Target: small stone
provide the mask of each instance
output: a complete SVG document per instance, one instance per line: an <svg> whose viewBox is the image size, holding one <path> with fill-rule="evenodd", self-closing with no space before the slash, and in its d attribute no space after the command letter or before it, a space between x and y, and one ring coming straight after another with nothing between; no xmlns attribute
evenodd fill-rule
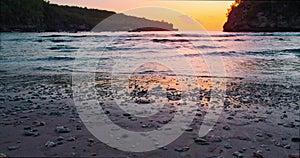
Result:
<svg viewBox="0 0 300 158"><path fill-rule="evenodd" d="M284 148L289 149L292 147L288 144L284 146Z"/></svg>
<svg viewBox="0 0 300 158"><path fill-rule="evenodd" d="M262 152L263 151L259 150L255 152L253 152L253 157L258 158L263 158Z"/></svg>
<svg viewBox="0 0 300 158"><path fill-rule="evenodd" d="M93 138L89 138L88 141L88 142L93 143L94 141L94 139Z"/></svg>
<svg viewBox="0 0 300 158"><path fill-rule="evenodd" d="M206 139L207 141L212 142L222 142L222 140L220 136L216 136L212 135L213 136L207 136Z"/></svg>
<svg viewBox="0 0 300 158"><path fill-rule="evenodd" d="M195 138L194 141L196 144L203 145L209 145L209 144L205 139L201 138Z"/></svg>
<svg viewBox="0 0 300 158"><path fill-rule="evenodd" d="M284 127L289 128L294 128L295 127L294 123L289 123L287 124L283 124Z"/></svg>
<svg viewBox="0 0 300 158"><path fill-rule="evenodd" d="M8 146L7 149L11 151L14 150L18 149L20 147L18 146Z"/></svg>
<svg viewBox="0 0 300 158"><path fill-rule="evenodd" d="M300 142L300 137L295 137L291 138L291 141L294 142Z"/></svg>
<svg viewBox="0 0 300 158"><path fill-rule="evenodd" d="M35 121L34 120L33 125L37 127L44 126L47 124L43 121Z"/></svg>
<svg viewBox="0 0 300 158"><path fill-rule="evenodd" d="M57 141L56 144L58 145L62 145L64 143L61 141Z"/></svg>
<svg viewBox="0 0 300 158"><path fill-rule="evenodd" d="M2 153L0 153L0 158L6 158L8 156L6 154Z"/></svg>
<svg viewBox="0 0 300 158"><path fill-rule="evenodd" d="M60 141L64 140L64 137L60 136L55 140Z"/></svg>
<svg viewBox="0 0 300 158"><path fill-rule="evenodd" d="M224 147L226 149L232 149L232 146L229 144L225 144Z"/></svg>
<svg viewBox="0 0 300 158"><path fill-rule="evenodd" d="M272 114L273 111L269 110L265 110L267 111L264 113L268 114Z"/></svg>
<svg viewBox="0 0 300 158"><path fill-rule="evenodd" d="M66 127L62 126L57 126L55 131L58 133L69 133L70 131L70 129Z"/></svg>
<svg viewBox="0 0 300 158"><path fill-rule="evenodd" d="M227 125L222 128L225 130L230 130L231 129L230 126Z"/></svg>
<svg viewBox="0 0 300 158"><path fill-rule="evenodd" d="M124 113L123 116L130 117L128 116L132 116L128 113Z"/></svg>
<svg viewBox="0 0 300 158"><path fill-rule="evenodd" d="M175 151L182 152L188 151L190 148L191 147L178 147L180 148L175 148Z"/></svg>
<svg viewBox="0 0 300 158"><path fill-rule="evenodd" d="M167 147L160 147L159 149L163 150L167 150Z"/></svg>
<svg viewBox="0 0 300 158"><path fill-rule="evenodd" d="M259 137L263 137L262 133L257 133L256 136Z"/></svg>
<svg viewBox="0 0 300 158"><path fill-rule="evenodd" d="M25 130L23 133L24 136L38 136L39 134L40 133L36 132Z"/></svg>
<svg viewBox="0 0 300 158"><path fill-rule="evenodd" d="M300 156L299 154L290 154L289 153L288 158L299 158Z"/></svg>
<svg viewBox="0 0 300 158"><path fill-rule="evenodd" d="M70 136L72 137L69 137L65 140L70 141L75 141L76 139L77 138Z"/></svg>
<svg viewBox="0 0 300 158"><path fill-rule="evenodd" d="M96 154L95 152L90 155L92 156L97 156L97 152Z"/></svg>
<svg viewBox="0 0 300 158"><path fill-rule="evenodd" d="M227 117L228 120L233 120L235 118L231 117Z"/></svg>
<svg viewBox="0 0 300 158"><path fill-rule="evenodd" d="M232 154L232 155L237 157L241 157L239 158L243 157L243 154L237 151Z"/></svg>
<svg viewBox="0 0 300 158"><path fill-rule="evenodd" d="M47 141L45 144L45 147L50 148L51 147L55 147L57 144L55 142L51 141Z"/></svg>
<svg viewBox="0 0 300 158"><path fill-rule="evenodd" d="M193 128L189 127L184 130L190 132L193 131Z"/></svg>

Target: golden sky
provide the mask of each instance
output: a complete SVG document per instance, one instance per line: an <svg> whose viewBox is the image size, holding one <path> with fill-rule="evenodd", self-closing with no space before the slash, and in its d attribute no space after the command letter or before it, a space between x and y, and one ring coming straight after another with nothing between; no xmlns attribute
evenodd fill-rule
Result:
<svg viewBox="0 0 300 158"><path fill-rule="evenodd" d="M204 28L208 30L222 30L223 25L226 20L226 14L227 10L233 2L235 0L227 1L201 1L193 0L189 1L169 0L50 0L51 3L61 4L65 5L80 6L90 8L102 9L114 11L119 12L125 12L125 14L129 14L137 16L143 16L155 20L164 20L173 23L175 28L180 28L178 29L185 30L190 29L188 23L184 23L176 21L172 21L172 17L167 18L169 17L160 16L158 12L155 17L151 16L147 16L150 14L143 14L129 11L136 8L149 7L160 7L169 9L174 10L183 15L192 18L197 21L201 23Z"/></svg>

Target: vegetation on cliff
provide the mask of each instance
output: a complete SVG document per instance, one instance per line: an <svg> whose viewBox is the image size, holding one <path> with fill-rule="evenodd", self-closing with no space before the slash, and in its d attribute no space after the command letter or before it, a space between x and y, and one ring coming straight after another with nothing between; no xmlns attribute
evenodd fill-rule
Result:
<svg viewBox="0 0 300 158"><path fill-rule="evenodd" d="M13 31L30 32L58 31L66 31L70 32L83 31L90 31L94 27L100 22L106 18L116 14L115 12L103 10L91 9L84 8L78 7L62 6L54 4L50 4L48 1L40 0L0 0L0 17L1 21L0 26L0 32L8 31L7 32ZM132 19L139 22L146 22L157 26L161 25L165 27L169 30L173 30L173 25L165 22L156 21L124 15L122 15L124 21L129 21ZM121 28L118 30L118 28L113 31L127 31ZM120 23L116 23L116 25L123 25Z"/></svg>
<svg viewBox="0 0 300 158"><path fill-rule="evenodd" d="M253 32L259 32L264 31L268 32L283 31L300 31L300 1L289 1L267 0L263 1L255 0L236 0L231 6L227 14L228 18L227 22L223 26L224 31L233 32L242 32L246 31Z"/></svg>

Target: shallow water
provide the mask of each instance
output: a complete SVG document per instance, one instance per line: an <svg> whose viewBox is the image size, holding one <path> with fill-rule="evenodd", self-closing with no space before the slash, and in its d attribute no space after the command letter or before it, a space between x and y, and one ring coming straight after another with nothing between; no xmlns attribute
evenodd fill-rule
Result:
<svg viewBox="0 0 300 158"><path fill-rule="evenodd" d="M109 32L99 33L83 32L81 33L1 33L0 71L17 74L51 74L77 72L87 72L92 71L109 73L114 72L131 74L134 71L142 71L138 73L163 73L177 75L176 70L188 73L183 75L214 76L207 67L205 60L212 61L218 57L217 63L209 63L213 65L223 62L220 66L225 68L226 73L222 73L216 74L222 77L264 78L278 80L287 80L296 81L300 76L300 33L251 33L195 32L145 32L139 33L117 32ZM95 69L80 63L91 62L98 64ZM168 68L164 68L158 65L163 65ZM189 74L191 69L193 74Z"/></svg>

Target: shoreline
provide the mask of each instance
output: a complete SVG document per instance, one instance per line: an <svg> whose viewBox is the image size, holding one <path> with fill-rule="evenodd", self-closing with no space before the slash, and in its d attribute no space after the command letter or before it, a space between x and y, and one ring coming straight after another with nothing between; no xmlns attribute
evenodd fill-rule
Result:
<svg viewBox="0 0 300 158"><path fill-rule="evenodd" d="M164 157L168 156L177 157L199 157L220 156L229 157L233 155L241 155L248 157L256 155L260 155L264 157L286 157L299 154L299 131L300 127L299 112L299 105L297 106L295 87L287 89L283 86L275 86L273 83L262 85L253 80L227 79L228 88L224 109L217 123L209 134L203 138L205 143L196 142L199 129L202 119L205 114L205 107L199 107L197 116L192 123L187 131L174 142L163 148L154 151L143 153L132 153L120 151L103 144L91 135L82 123L76 111L72 97L71 82L69 75L41 76L6 76L1 75L1 85L5 85L2 90L1 96L0 119L0 125L4 132L0 132L0 136L3 143L0 144L0 152L10 157L29 156L47 157L54 156L63 156L68 157L79 156L88 157L92 156L97 157ZM142 125L151 123L144 122L140 124L133 120L129 119L121 113L117 111L111 111L108 115L118 123L128 128L128 124L134 129L141 128ZM153 126L146 127L148 131L155 129L156 125L162 125L159 121L152 122ZM57 132L57 126L64 126L70 130L66 132ZM263 96L270 93L273 95L267 95L271 99L265 100ZM55 143L55 145L49 145L48 141ZM251 99L253 95L262 95ZM32 131L32 135L25 132ZM20 83L19 77L23 79ZM19 82L11 82L15 80Z"/></svg>

